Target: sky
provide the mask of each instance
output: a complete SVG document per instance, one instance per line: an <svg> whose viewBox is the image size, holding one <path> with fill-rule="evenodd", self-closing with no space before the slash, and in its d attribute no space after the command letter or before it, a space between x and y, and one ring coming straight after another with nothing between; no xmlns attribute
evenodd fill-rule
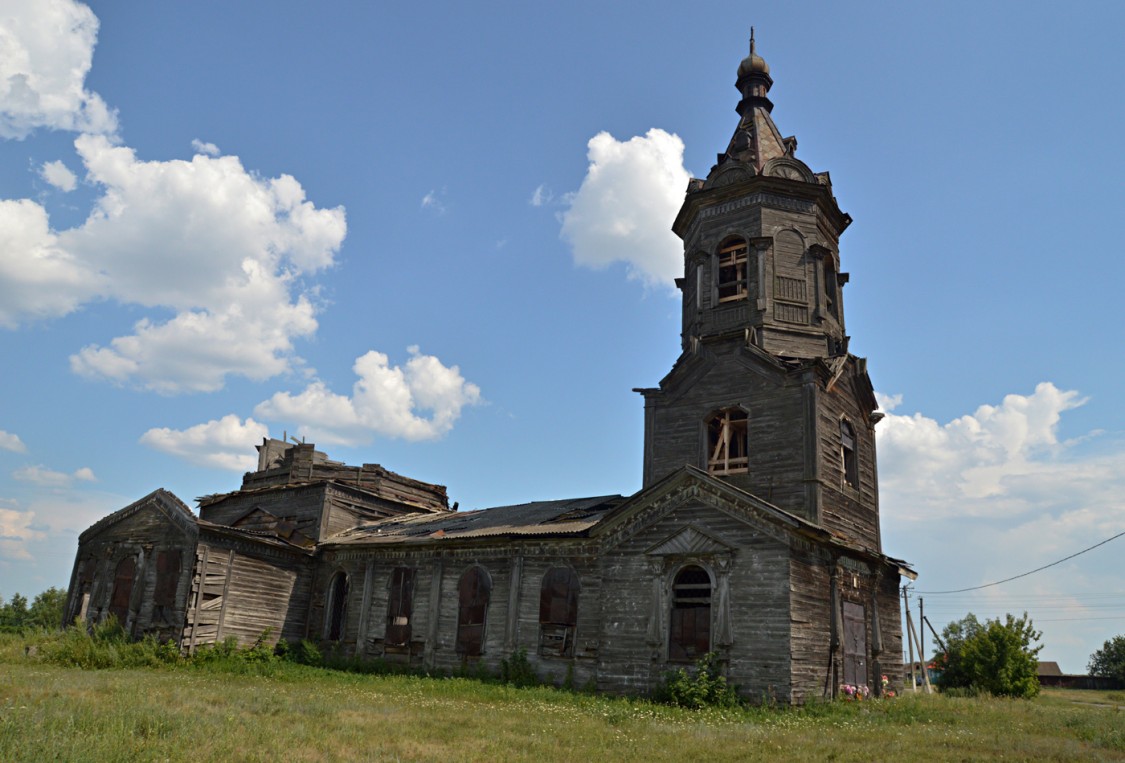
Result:
<svg viewBox="0 0 1125 763"><path fill-rule="evenodd" d="M1041 658L1083 673L1090 654L1125 627L1125 537L1012 583L948 595L1047 565L1125 531L1125 370L1120 311L1125 275L1119 231L1125 172L1125 56L1119 43L1125 5L1083 2L1061 15L1055 3L623 3L142 3L0 0L0 597L67 585L79 533L97 519L162 486L184 499L236 489L263 436L304 438L339 461L375 464L444 486L463 509L640 489L643 404L633 388L655 386L678 356L680 244L670 229L689 177L704 177L736 126L734 76L754 24L759 52L771 66L775 121L813 171L830 171L839 205L855 219L841 242L850 351L865 358L887 417L877 426L884 552L909 561L920 572L911 595L937 629L971 611L984 618L1027 612L1043 634Z"/></svg>

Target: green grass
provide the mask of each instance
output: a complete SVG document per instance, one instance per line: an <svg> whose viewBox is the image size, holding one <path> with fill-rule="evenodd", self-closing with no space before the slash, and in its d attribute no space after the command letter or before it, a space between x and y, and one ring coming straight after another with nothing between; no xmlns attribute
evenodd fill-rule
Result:
<svg viewBox="0 0 1125 763"><path fill-rule="evenodd" d="M540 687L520 688L459 678L429 678L407 675L364 675L275 661L264 674L235 674L220 664L87 670L47 663L41 653L25 656L26 642L0 636L0 761L143 761L280 760L563 761L906 760L922 754L927 761L1003 758L1007 760L1125 760L1125 718L1121 692L1048 691L1033 701L910 695L891 700L813 705L799 710L762 708L689 711L641 701L592 696Z"/></svg>

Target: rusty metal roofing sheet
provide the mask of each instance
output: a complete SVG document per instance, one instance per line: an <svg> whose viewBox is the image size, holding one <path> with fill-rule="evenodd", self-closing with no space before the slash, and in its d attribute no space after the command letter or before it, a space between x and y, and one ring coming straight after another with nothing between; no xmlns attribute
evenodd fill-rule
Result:
<svg viewBox="0 0 1125 763"><path fill-rule="evenodd" d="M591 527L625 499L619 495L592 497L538 502L438 515L427 514L393 517L369 523L340 533L327 540L331 544L361 544L412 543L497 536L567 535L580 533Z"/></svg>

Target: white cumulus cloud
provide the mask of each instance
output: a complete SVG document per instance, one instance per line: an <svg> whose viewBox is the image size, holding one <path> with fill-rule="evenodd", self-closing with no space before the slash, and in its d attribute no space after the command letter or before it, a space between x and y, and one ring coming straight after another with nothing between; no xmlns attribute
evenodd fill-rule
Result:
<svg viewBox="0 0 1125 763"><path fill-rule="evenodd" d="M31 541L46 539L46 533L32 526L36 517L34 512L0 508L0 560L26 561L33 558L27 549L27 544Z"/></svg>
<svg viewBox="0 0 1125 763"><path fill-rule="evenodd" d="M248 417L244 422L232 413L221 418L180 430L165 428L150 429L142 435L139 442L156 450L174 455L194 464L242 472L254 470L258 462L253 448L268 436L268 426Z"/></svg>
<svg viewBox="0 0 1125 763"><path fill-rule="evenodd" d="M910 416L891 413L878 425L879 473L883 501L892 500L913 516L987 515L998 516L1019 514L1029 507L1030 485L1046 488L1046 481L1085 479L1092 462L1080 468L1062 457L1065 447L1057 440L1057 427L1062 413L1085 403L1076 391L1061 391L1049 382L1040 383L1031 396L1008 394L999 406L982 405L974 412L943 425L919 413Z"/></svg>
<svg viewBox="0 0 1125 763"><path fill-rule="evenodd" d="M77 186L77 179L73 172L70 171L63 162L56 160L57 161L47 162L42 165L40 169L40 176L48 183L54 187L65 192L73 191Z"/></svg>
<svg viewBox="0 0 1125 763"><path fill-rule="evenodd" d="M83 225L59 232L51 231L45 209L30 200L0 201L0 325L13 326L22 320L67 314L93 298L112 298L122 303L173 310L171 319L142 318L130 334L84 348L71 357L71 368L81 375L173 393L217 390L231 374L261 380L291 369L296 361L293 340L316 333L316 309L298 279L331 265L347 231L343 208L319 209L306 199L302 186L289 175L265 180L244 169L237 157L194 156L191 161L141 161L131 149L114 145L101 136L82 135L74 143L93 183L103 191Z"/></svg>
<svg viewBox="0 0 1125 763"><path fill-rule="evenodd" d="M94 472L88 467L83 467L70 474L50 469L41 465L21 467L12 473L12 477L19 481L31 483L43 487L67 487L75 480L84 481L97 481Z"/></svg>
<svg viewBox="0 0 1125 763"><path fill-rule="evenodd" d="M193 149L196 153L203 154L210 156L217 156L221 153L219 148L214 143L206 142L197 139L193 139L191 144Z"/></svg>
<svg viewBox="0 0 1125 763"><path fill-rule="evenodd" d="M0 450L6 450L12 452L21 453L26 452L26 447L18 435L0 429Z"/></svg>
<svg viewBox="0 0 1125 763"><path fill-rule="evenodd" d="M540 207L551 202L554 198L552 193L544 184L540 184L534 191L529 201L530 206Z"/></svg>
<svg viewBox="0 0 1125 763"><path fill-rule="evenodd" d="M674 279L683 273L682 244L670 229L670 223L680 208L690 176L683 164L684 144L678 136L653 127L643 137L637 136L620 142L607 132L598 133L588 143L588 170L580 188L569 199L568 209L562 214L561 236L570 244L576 264L603 269L616 261L625 263L629 277L650 285L660 285L672 288Z"/></svg>
<svg viewBox="0 0 1125 763"><path fill-rule="evenodd" d="M85 78L91 66L99 21L87 6L70 0L6 0L0 16L0 138L23 138L37 128L56 129L96 133L114 133L117 127L115 115L98 95L85 89Z"/></svg>
<svg viewBox="0 0 1125 763"><path fill-rule="evenodd" d="M407 348L411 356L404 366L391 366L387 355L372 350L357 359L352 368L358 377L350 397L334 393L321 382L314 382L296 396L282 391L255 407L255 415L268 420L297 422L300 433L319 443L353 445L369 443L374 435L420 440L440 438L450 430L465 406L478 404L481 400L480 388L463 378L457 366L446 367L437 357L422 354L417 346Z"/></svg>

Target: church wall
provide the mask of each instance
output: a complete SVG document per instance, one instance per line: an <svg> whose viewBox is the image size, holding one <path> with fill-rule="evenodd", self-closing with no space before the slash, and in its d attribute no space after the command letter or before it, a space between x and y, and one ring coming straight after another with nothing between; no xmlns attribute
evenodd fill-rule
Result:
<svg viewBox="0 0 1125 763"><path fill-rule="evenodd" d="M209 533L205 529L195 554L182 645L190 651L204 645L234 637L241 646L250 646L262 639L271 646L279 640L295 641L305 637L311 577L311 559L306 556Z"/></svg>
<svg viewBox="0 0 1125 763"><path fill-rule="evenodd" d="M109 616L118 566L124 560L131 557L134 561L132 581L125 618L118 618L126 632L137 637L150 633L164 637L178 637L178 623L182 623L191 568L191 553L195 545L194 533L172 521L156 506L147 506L80 541L66 609L66 619L68 624L83 614L87 623L101 622ZM176 554L181 558L180 571L174 584L176 593L172 609L159 612L154 611L153 593L157 576L156 559L161 552Z"/></svg>
<svg viewBox="0 0 1125 763"><path fill-rule="evenodd" d="M850 368L844 372L832 391L818 391L818 426L819 434L818 451L821 492L821 523L825 528L842 534L853 542L875 551L881 550L879 525L874 430L868 423L867 411L861 410L853 374ZM850 422L856 435L857 447L856 451L859 481L858 489L845 483L841 458L840 421L844 416Z"/></svg>
<svg viewBox="0 0 1125 763"><path fill-rule="evenodd" d="M716 348L714 365L702 379L688 383L686 391L674 386L650 401L652 427L645 437L654 439L651 474L646 475L646 484L650 484L686 464L707 470L705 419L711 412L740 404L749 411L749 465L747 474L726 475L723 479L786 510L810 519L803 480L805 476L804 435L806 416L803 392L799 382L774 369L752 370L745 363L765 363L755 358L739 359L735 350Z"/></svg>
<svg viewBox="0 0 1125 763"><path fill-rule="evenodd" d="M284 488L268 491L236 493L213 505L201 507L199 511L201 519L220 525L230 525L255 508L259 508L277 517L294 519L299 531L313 539L320 539L320 525L325 499L326 487L323 483L304 487Z"/></svg>
<svg viewBox="0 0 1125 763"><path fill-rule="evenodd" d="M602 561L602 576L607 583L602 603L606 614L599 657L598 690L620 693L646 694L661 683L667 670L693 666L693 662L668 661L669 618L673 578L684 565L697 563L713 574L711 644L727 667L728 680L751 700L774 697L787 701L789 692L789 659L788 550L784 543L752 530L744 521L711 507L698 504L678 508L608 551ZM735 550L729 553L656 556L645 553L689 525L730 543ZM720 578L729 575L729 630L722 629Z"/></svg>

